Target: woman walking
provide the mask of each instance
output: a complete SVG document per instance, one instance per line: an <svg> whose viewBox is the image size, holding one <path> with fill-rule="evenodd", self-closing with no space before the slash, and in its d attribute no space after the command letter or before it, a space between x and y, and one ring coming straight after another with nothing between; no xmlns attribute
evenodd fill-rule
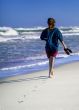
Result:
<svg viewBox="0 0 79 110"><path fill-rule="evenodd" d="M58 52L58 49L59 45L58 41L60 41L66 53L69 54L70 52L67 47L63 40L63 37L61 33L58 28L55 27L55 19L53 18L48 18L47 24L48 22L48 27L45 29L43 31L40 37L42 39L40 40L45 40L46 42L45 48L47 56L49 60L49 77L51 77L53 75L54 71L53 72L54 64L54 60Z"/></svg>

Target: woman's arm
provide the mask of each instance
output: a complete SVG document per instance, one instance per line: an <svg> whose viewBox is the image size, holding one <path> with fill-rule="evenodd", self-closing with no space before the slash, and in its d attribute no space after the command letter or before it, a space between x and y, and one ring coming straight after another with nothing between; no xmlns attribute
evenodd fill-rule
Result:
<svg viewBox="0 0 79 110"><path fill-rule="evenodd" d="M40 39L43 40L47 41L47 29L43 30L43 32L41 34Z"/></svg>
<svg viewBox="0 0 79 110"><path fill-rule="evenodd" d="M67 47L64 41L61 41L62 44L64 49L68 48Z"/></svg>

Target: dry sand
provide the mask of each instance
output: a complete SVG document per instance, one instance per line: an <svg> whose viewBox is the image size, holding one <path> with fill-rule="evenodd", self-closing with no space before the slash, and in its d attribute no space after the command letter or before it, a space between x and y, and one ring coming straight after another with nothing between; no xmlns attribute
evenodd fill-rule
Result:
<svg viewBox="0 0 79 110"><path fill-rule="evenodd" d="M79 110L79 62L73 62L75 63L66 64L62 66L55 68L55 73L53 77L54 78L48 78L48 70L44 71L42 71L26 75L22 75L8 78L1 80L0 81L0 110Z"/></svg>

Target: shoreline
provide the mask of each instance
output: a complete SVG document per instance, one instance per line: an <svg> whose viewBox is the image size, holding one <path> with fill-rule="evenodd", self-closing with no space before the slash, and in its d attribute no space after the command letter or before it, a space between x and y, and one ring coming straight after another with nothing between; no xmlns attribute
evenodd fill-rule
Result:
<svg viewBox="0 0 79 110"><path fill-rule="evenodd" d="M12 69L3 71L0 73L0 80L4 78L12 77L16 76L14 77L21 75L23 75L28 74L26 75L31 74L35 72L37 72L44 71L48 69L48 64L44 65L40 65L40 63L36 65L39 65L37 67L33 67L33 69L31 68L32 69L28 68L30 69L26 68L22 68L20 69L15 67L14 68L14 70L10 70ZM59 59L57 59L55 61L55 68L56 68L63 65L75 62L78 62L79 60L79 55L72 55L65 58ZM15 69L16 68L16 71ZM27 71L26 72L26 70L27 70Z"/></svg>
<svg viewBox="0 0 79 110"><path fill-rule="evenodd" d="M48 77L49 76L48 73L49 72L47 68L46 70L39 70L39 71L32 72L27 74L25 73L25 74L19 74L19 75L9 76L9 77L2 78L0 79L0 85L1 83L9 83L9 82L7 82L8 80L12 80L12 82L20 82L20 81L26 81L31 79L31 76L33 77L34 74L35 78L39 79L38 78L46 77L46 78L50 78ZM68 65L71 65L76 63L79 63L79 61L71 61L71 62L68 62L60 65L58 65L54 67L54 75L56 70L58 70L59 68L62 68ZM45 75L43 74L42 73L44 72L44 73L47 73ZM62 69L63 72L63 69ZM45 75L47 75L45 76ZM22 78L24 78L22 79ZM39 75L40 74L40 75Z"/></svg>

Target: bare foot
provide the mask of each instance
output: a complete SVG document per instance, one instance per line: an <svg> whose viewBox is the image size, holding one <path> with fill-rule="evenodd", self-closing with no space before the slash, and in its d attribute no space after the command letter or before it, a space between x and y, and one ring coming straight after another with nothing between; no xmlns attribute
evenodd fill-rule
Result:
<svg viewBox="0 0 79 110"><path fill-rule="evenodd" d="M51 75L53 75L53 71L52 70Z"/></svg>
<svg viewBox="0 0 79 110"><path fill-rule="evenodd" d="M53 78L53 75L50 75L49 78Z"/></svg>
<svg viewBox="0 0 79 110"><path fill-rule="evenodd" d="M51 75L47 76L50 78L51 78Z"/></svg>
<svg viewBox="0 0 79 110"><path fill-rule="evenodd" d="M53 70L51 70L51 72L49 74L49 78L52 78L54 74Z"/></svg>
<svg viewBox="0 0 79 110"><path fill-rule="evenodd" d="M54 73L52 69L51 73L52 77Z"/></svg>
<svg viewBox="0 0 79 110"><path fill-rule="evenodd" d="M49 77L50 78L52 78L54 76L50 74Z"/></svg>

